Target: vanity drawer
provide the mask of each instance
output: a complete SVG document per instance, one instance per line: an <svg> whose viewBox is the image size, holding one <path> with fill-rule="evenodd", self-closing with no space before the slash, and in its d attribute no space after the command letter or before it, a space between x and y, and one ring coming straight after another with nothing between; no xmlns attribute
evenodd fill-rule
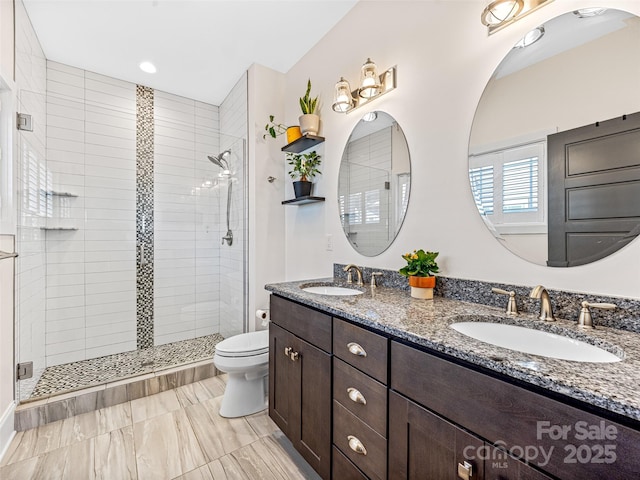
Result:
<svg viewBox="0 0 640 480"><path fill-rule="evenodd" d="M386 385L387 377L388 339L384 337L339 319L333 318L333 325L334 330L333 341L334 355Z"/></svg>
<svg viewBox="0 0 640 480"><path fill-rule="evenodd" d="M333 398L348 410L359 418L384 437L387 437L387 387L344 362L334 357L333 362L334 367L333 378Z"/></svg>
<svg viewBox="0 0 640 480"><path fill-rule="evenodd" d="M367 477L346 457L334 445L333 449L332 464L332 478L338 480L367 480Z"/></svg>
<svg viewBox="0 0 640 480"><path fill-rule="evenodd" d="M351 413L334 399L333 406L334 413L333 426L333 444L365 474L370 478L382 480L386 478L387 464L387 440L372 429ZM360 453L356 451L360 445L364 448Z"/></svg>
<svg viewBox="0 0 640 480"><path fill-rule="evenodd" d="M274 295L270 296L270 311L271 321L308 342L320 348L331 354L331 343L332 327L331 316Z"/></svg>

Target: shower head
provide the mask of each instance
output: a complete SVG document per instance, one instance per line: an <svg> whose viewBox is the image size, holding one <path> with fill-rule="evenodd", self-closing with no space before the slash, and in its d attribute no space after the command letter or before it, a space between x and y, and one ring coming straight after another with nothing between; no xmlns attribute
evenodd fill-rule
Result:
<svg viewBox="0 0 640 480"><path fill-rule="evenodd" d="M227 159L232 151L226 150L215 156L208 156L208 159L213 163L225 171L229 171L229 165Z"/></svg>

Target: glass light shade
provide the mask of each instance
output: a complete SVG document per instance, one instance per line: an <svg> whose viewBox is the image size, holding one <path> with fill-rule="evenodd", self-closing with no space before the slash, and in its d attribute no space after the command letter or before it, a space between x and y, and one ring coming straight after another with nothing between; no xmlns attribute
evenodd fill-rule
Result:
<svg viewBox="0 0 640 480"><path fill-rule="evenodd" d="M517 16L521 11L524 5L522 0L494 0L484 10L482 13L481 18L482 23L487 26L497 26L510 20Z"/></svg>
<svg viewBox="0 0 640 480"><path fill-rule="evenodd" d="M541 39L545 33L545 30L543 26L541 26L534 29L529 32L519 41L515 44L515 48L524 48L529 46Z"/></svg>
<svg viewBox="0 0 640 480"><path fill-rule="evenodd" d="M573 13L580 18L587 18L597 16L602 14L606 12L607 8L597 7L591 7L589 8L585 8L574 11Z"/></svg>
<svg viewBox="0 0 640 480"><path fill-rule="evenodd" d="M342 78L336 83L335 87L334 102L332 106L333 110L339 113L344 113L354 108L354 101L351 92L350 86L347 80Z"/></svg>
<svg viewBox="0 0 640 480"><path fill-rule="evenodd" d="M367 59L361 70L361 77L360 88L358 92L360 97L365 98L371 98L377 95L380 91L381 87L377 71L377 67L375 63L370 60L372 59Z"/></svg>

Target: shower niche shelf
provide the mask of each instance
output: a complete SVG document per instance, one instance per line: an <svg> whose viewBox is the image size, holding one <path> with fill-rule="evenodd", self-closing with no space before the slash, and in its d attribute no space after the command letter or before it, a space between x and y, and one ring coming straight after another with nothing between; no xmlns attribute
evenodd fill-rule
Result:
<svg viewBox="0 0 640 480"><path fill-rule="evenodd" d="M40 227L41 230L48 231L76 231L79 229L76 227Z"/></svg>
<svg viewBox="0 0 640 480"><path fill-rule="evenodd" d="M79 195L68 192L51 191L47 191L46 194L48 195L60 197L77 198L78 196Z"/></svg>
<svg viewBox="0 0 640 480"><path fill-rule="evenodd" d="M282 201L282 205L303 205L312 203L325 202L325 197L309 196L304 196L288 200Z"/></svg>
<svg viewBox="0 0 640 480"><path fill-rule="evenodd" d="M281 149L283 152L298 153L302 152L324 142L326 138L319 136L311 135L307 134L286 145Z"/></svg>

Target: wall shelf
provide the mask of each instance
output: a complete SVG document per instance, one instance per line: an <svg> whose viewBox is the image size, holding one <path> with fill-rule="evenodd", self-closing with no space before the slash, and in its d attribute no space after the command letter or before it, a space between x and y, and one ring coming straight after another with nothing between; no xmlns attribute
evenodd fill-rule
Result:
<svg viewBox="0 0 640 480"><path fill-rule="evenodd" d="M284 146L281 150L285 152L296 153L300 153L326 141L324 137L316 136L307 134Z"/></svg>
<svg viewBox="0 0 640 480"><path fill-rule="evenodd" d="M41 230L50 231L76 231L79 229L75 227L40 227Z"/></svg>
<svg viewBox="0 0 640 480"><path fill-rule="evenodd" d="M305 197L300 197L288 200L282 201L282 205L295 205L293 206L303 205L311 203L324 202L326 197L308 196L303 196Z"/></svg>
<svg viewBox="0 0 640 480"><path fill-rule="evenodd" d="M66 197L77 198L78 196L79 195L68 192L48 191L45 192L46 195L62 197Z"/></svg>

